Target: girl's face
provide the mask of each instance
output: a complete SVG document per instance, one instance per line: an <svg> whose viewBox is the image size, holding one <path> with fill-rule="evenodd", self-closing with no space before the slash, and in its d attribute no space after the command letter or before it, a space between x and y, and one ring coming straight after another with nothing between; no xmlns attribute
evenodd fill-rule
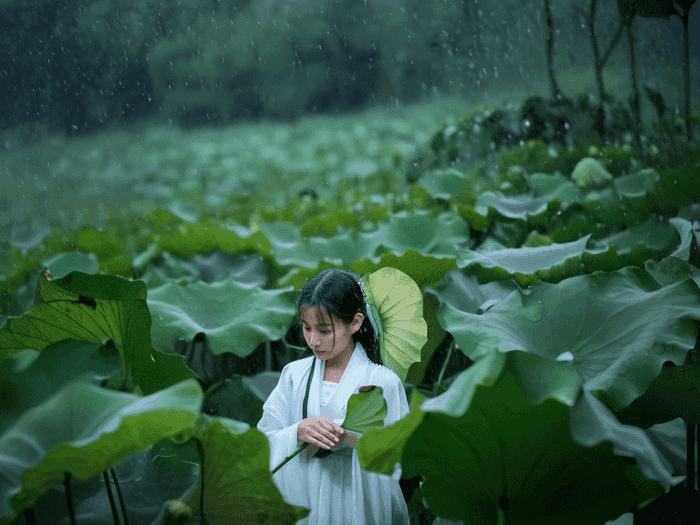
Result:
<svg viewBox="0 0 700 525"><path fill-rule="evenodd" d="M352 340L352 335L361 327L364 316L358 312L351 323L347 325L337 318L328 314L325 310L307 306L300 306L300 315L304 337L307 343L317 357L328 364L341 364L347 356L352 354L355 345Z"/></svg>

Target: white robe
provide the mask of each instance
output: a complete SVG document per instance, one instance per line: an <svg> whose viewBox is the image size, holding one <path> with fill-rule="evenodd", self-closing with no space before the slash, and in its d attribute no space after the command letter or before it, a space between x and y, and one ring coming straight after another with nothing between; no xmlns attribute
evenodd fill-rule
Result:
<svg viewBox="0 0 700 525"><path fill-rule="evenodd" d="M311 445L282 467L272 478L287 502L312 509L309 516L298 523L311 525L372 524L409 524L408 511L398 481L398 476L390 476L365 471L360 466L356 450L345 447L341 443L334 453L324 458L311 457L317 448ZM384 420L384 425L389 425L406 416L409 411L405 390L399 378L391 369L371 362L361 344L357 343L341 380L325 407L321 406L325 363L314 356L292 362L284 367L277 385L265 403L263 416L257 426L270 440L270 469L274 468L298 447L297 428L303 416L302 407L312 360L317 359L309 393L307 417L329 416L340 426L344 420L350 395L358 393L360 386L371 385L381 386L388 406L388 413Z"/></svg>

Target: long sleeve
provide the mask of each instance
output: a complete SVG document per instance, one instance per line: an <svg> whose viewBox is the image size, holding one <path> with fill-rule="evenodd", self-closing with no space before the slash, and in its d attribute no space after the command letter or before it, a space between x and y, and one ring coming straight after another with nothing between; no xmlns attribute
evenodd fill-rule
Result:
<svg viewBox="0 0 700 525"><path fill-rule="evenodd" d="M256 427L267 436L270 443L270 470L274 468L298 447L297 431L301 416L296 408L299 386L294 384L293 373L300 373L299 367L297 362L295 367L286 366L283 370L277 385L263 406L263 416ZM308 506L308 495L306 491L305 475L306 462L300 453L273 476L274 481L288 502L299 505Z"/></svg>

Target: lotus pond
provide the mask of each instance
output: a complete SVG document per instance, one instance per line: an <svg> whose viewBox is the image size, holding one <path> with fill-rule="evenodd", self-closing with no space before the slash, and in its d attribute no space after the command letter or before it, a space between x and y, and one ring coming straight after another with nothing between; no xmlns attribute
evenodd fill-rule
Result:
<svg viewBox="0 0 700 525"><path fill-rule="evenodd" d="M584 133L553 141L521 135L520 106L485 107L445 100L430 107L386 108L343 117L314 117L287 124L254 124L195 132L153 125L68 141L60 138L4 151L0 264L0 414L0 523L71 523L112 523L127 516L129 523L294 523L308 511L285 503L271 480L267 439L255 426L283 365L301 355L302 341L293 324L295 294L309 277L332 265L365 274L389 265L411 276L422 290L429 338L419 359L403 372L411 413L391 427L368 430L357 444L362 467L389 474L401 462L404 478L423 477L409 504L414 523L431 523L435 517L467 523L520 523L535 515L540 523L645 523L664 513L697 505L695 465L686 445L700 420L700 247L700 148L673 135L653 135L639 152L623 132L604 145Z"/></svg>

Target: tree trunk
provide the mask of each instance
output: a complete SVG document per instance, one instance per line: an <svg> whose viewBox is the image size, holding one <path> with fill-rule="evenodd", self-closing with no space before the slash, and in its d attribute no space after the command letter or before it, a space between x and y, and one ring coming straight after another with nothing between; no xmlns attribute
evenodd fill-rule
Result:
<svg viewBox="0 0 700 525"><path fill-rule="evenodd" d="M594 124L594 128L604 143L606 138L605 114L604 110L605 92L603 73L604 62L602 61L595 31L595 20L598 0L591 0L588 21L590 35L594 58L594 65L595 79L598 96L598 106L596 112Z"/></svg>
<svg viewBox="0 0 700 525"><path fill-rule="evenodd" d="M553 58L554 27L552 15L551 16L550 0L544 0L546 24L547 24L546 53L547 70L553 99L559 99L562 97L554 75Z"/></svg>
<svg viewBox="0 0 700 525"><path fill-rule="evenodd" d="M690 67L689 44L689 22L690 6L684 10L682 19L683 25L684 64L684 115L688 142L692 142L692 128L690 118Z"/></svg>
<svg viewBox="0 0 700 525"><path fill-rule="evenodd" d="M637 82L637 78L636 61L634 48L633 25L634 18L631 17L627 26L627 31L630 50L630 62L631 74L632 92L631 104L634 122L633 139L633 143L636 150L641 154L641 133L642 129L641 122L641 118L640 97Z"/></svg>

